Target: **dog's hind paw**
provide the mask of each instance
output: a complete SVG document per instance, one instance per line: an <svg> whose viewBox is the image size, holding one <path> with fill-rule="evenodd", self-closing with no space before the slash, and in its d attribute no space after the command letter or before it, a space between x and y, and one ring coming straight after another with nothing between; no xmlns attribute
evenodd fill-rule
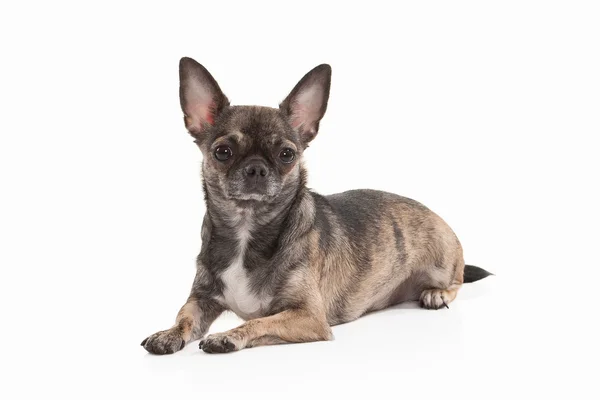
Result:
<svg viewBox="0 0 600 400"><path fill-rule="evenodd" d="M442 307L449 308L448 304L453 301L456 296L457 289L431 289L422 291L420 298L419 303L422 308L429 309L434 309L436 310L442 308Z"/></svg>

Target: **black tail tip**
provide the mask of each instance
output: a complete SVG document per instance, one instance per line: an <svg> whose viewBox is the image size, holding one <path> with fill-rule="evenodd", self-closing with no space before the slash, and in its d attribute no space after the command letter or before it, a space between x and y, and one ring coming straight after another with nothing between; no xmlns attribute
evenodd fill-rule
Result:
<svg viewBox="0 0 600 400"><path fill-rule="evenodd" d="M477 281L494 274L479 267L471 265L465 265L463 283L469 283Z"/></svg>

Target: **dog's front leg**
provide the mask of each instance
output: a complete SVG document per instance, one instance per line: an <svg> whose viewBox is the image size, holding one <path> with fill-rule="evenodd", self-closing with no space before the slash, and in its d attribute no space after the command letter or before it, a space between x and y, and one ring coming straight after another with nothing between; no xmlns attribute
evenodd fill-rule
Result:
<svg viewBox="0 0 600 400"><path fill-rule="evenodd" d="M333 338L331 330L324 316L319 316L309 311L301 309L290 309L270 316L249 321L234 329L221 333L209 335L200 342L200 348L207 353L222 353L240 350L246 347L251 347L262 345L285 343L296 343L329 340Z"/></svg>
<svg viewBox="0 0 600 400"><path fill-rule="evenodd" d="M206 297L191 295L186 302L181 308L177 316L175 325L170 329L158 332L145 339L141 344L148 352L155 354L170 354L179 351L189 342L203 337L212 323L223 311L223 307L213 300Z"/></svg>

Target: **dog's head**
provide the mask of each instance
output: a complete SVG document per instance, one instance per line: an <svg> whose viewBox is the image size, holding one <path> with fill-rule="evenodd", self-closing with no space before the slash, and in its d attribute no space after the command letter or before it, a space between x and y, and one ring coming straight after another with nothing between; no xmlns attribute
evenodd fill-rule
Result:
<svg viewBox="0 0 600 400"><path fill-rule="evenodd" d="M319 123L326 110L330 87L331 69L329 65L319 65L304 76L280 105L279 109L255 106L231 106L215 80L204 67L191 58L182 58L180 62L180 99L186 127L203 153L203 172L205 183L213 190L217 190L227 199L244 202L264 202L275 201L284 188L296 186L300 175L302 153L318 132Z"/></svg>

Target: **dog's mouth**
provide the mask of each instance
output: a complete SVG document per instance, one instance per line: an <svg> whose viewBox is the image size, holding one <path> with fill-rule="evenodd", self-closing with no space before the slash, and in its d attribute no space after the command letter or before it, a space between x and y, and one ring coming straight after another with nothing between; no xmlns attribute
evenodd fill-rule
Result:
<svg viewBox="0 0 600 400"><path fill-rule="evenodd" d="M264 183L259 185L250 185L245 182L241 184L230 185L227 191L227 196L230 200L253 202L270 202L277 197L281 190L280 185L271 183L269 184Z"/></svg>
<svg viewBox="0 0 600 400"><path fill-rule="evenodd" d="M233 200L244 201L264 201L274 197L263 193L240 193L236 194L232 194L228 197Z"/></svg>
<svg viewBox="0 0 600 400"><path fill-rule="evenodd" d="M248 193L239 194L228 196L229 200L233 202L237 206L235 207L250 209L255 209L260 207L269 206L275 203L274 198L276 196L268 196L264 194Z"/></svg>

